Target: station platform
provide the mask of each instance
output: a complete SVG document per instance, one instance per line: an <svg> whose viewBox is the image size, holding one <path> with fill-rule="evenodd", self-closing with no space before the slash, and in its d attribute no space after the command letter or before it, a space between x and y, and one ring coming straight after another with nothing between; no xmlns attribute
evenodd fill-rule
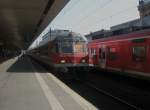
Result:
<svg viewBox="0 0 150 110"><path fill-rule="evenodd" d="M66 85L52 74L47 71L38 64L27 57L17 58L18 57L11 59L10 59L0 64L0 110L97 110L97 108L92 104L76 93L72 90Z"/></svg>

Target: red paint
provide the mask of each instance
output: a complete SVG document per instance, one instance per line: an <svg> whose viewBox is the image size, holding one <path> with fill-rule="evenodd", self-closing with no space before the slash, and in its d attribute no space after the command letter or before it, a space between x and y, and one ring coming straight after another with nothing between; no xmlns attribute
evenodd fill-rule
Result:
<svg viewBox="0 0 150 110"><path fill-rule="evenodd" d="M101 52L100 47L101 49L104 45L106 48L105 52L106 56L105 69L108 67L117 68L123 71L124 70L130 70L135 71L142 72L150 74L150 38L146 38L144 42L133 42L133 39L139 39L148 36L150 37L150 29L146 29L148 30L144 30L132 33L117 36L113 36L109 38L104 38L96 40L91 41L88 45L89 51L89 63L99 67L99 68L103 68L102 67L100 63L102 60L103 59L99 58ZM143 58L134 58L133 51L133 47L136 46L142 46L146 47L146 53L145 58L144 60L140 60ZM94 49L96 50L96 55L94 58L89 50ZM113 53L114 56L113 56L115 60L113 60L110 59L110 52ZM115 59L115 54L118 57Z"/></svg>
<svg viewBox="0 0 150 110"><path fill-rule="evenodd" d="M73 54L53 54L50 56L51 60L51 61L53 64L57 64L61 63L61 60L65 60L67 62L64 64L68 64L66 63L71 64L78 64L82 63L82 59L85 59L87 64L88 62L88 55L86 55L83 53L76 54L72 53Z"/></svg>

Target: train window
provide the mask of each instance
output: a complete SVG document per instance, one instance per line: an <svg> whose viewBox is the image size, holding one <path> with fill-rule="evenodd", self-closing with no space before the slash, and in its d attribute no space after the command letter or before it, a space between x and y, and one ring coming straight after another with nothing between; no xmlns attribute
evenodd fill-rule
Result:
<svg viewBox="0 0 150 110"><path fill-rule="evenodd" d="M53 48L53 52L55 53L58 53L58 44L56 42Z"/></svg>
<svg viewBox="0 0 150 110"><path fill-rule="evenodd" d="M73 46L72 42L61 42L61 52L64 53L72 53L73 51Z"/></svg>
<svg viewBox="0 0 150 110"><path fill-rule="evenodd" d="M108 48L108 54L109 60L116 60L118 58L118 54L116 50L116 48Z"/></svg>
<svg viewBox="0 0 150 110"><path fill-rule="evenodd" d="M93 49L93 55L96 55L96 49Z"/></svg>
<svg viewBox="0 0 150 110"><path fill-rule="evenodd" d="M139 39L133 39L132 42L135 43L142 43L146 41L146 38L141 38Z"/></svg>
<svg viewBox="0 0 150 110"><path fill-rule="evenodd" d="M133 49L133 60L136 61L144 61L146 58L146 47L144 46L134 46Z"/></svg>
<svg viewBox="0 0 150 110"><path fill-rule="evenodd" d="M105 59L106 55L105 52L102 52L102 57L100 58Z"/></svg>
<svg viewBox="0 0 150 110"><path fill-rule="evenodd" d="M99 58L101 59L105 59L106 58L106 54L105 51L103 51L100 47L99 50Z"/></svg>
<svg viewBox="0 0 150 110"><path fill-rule="evenodd" d="M95 48L91 48L91 54L93 58L96 58L96 49Z"/></svg>
<svg viewBox="0 0 150 110"><path fill-rule="evenodd" d="M84 42L75 42L74 48L75 50L74 49L75 53L83 52L87 52L86 48L87 50L86 45Z"/></svg>
<svg viewBox="0 0 150 110"><path fill-rule="evenodd" d="M101 48L99 48L99 57L101 60Z"/></svg>

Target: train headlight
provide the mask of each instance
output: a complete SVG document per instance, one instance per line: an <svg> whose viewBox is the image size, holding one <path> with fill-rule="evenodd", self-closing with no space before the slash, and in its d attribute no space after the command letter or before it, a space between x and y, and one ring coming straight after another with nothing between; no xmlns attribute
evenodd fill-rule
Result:
<svg viewBox="0 0 150 110"><path fill-rule="evenodd" d="M82 59L82 63L85 63L87 61L84 59Z"/></svg>
<svg viewBox="0 0 150 110"><path fill-rule="evenodd" d="M66 61L64 60L59 61L62 63L66 63Z"/></svg>

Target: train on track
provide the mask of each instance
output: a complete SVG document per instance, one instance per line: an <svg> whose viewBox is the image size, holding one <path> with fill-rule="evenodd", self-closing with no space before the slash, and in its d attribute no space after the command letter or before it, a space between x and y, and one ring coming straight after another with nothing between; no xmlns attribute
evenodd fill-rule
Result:
<svg viewBox="0 0 150 110"><path fill-rule="evenodd" d="M42 41L39 45L39 46L33 49L29 50L28 54L36 59L37 59L47 64L55 70L55 72L65 72L72 71L76 72L79 70L84 70L89 66L88 59L87 43L88 43L86 38L80 34L66 30L59 30L52 32L48 33L44 36Z"/></svg>
<svg viewBox="0 0 150 110"><path fill-rule="evenodd" d="M57 69L55 70L62 70L66 72L70 70L88 70L92 68L100 69L118 72L122 74L128 75L145 78L149 80L150 78L150 29L144 29L140 30L137 30L132 32L115 35L110 35L104 38L96 39L88 42L86 38L83 36L79 34L73 32L67 31L65 33L57 35L56 33L54 40L48 40L46 41L48 42L43 45L33 49L29 51L30 55L31 55L55 68Z"/></svg>
<svg viewBox="0 0 150 110"><path fill-rule="evenodd" d="M93 67L106 70L118 72L121 74L124 74L132 76L141 77L149 79L150 77L150 29L142 29L144 30L140 30L128 33L116 35L114 35L103 38L92 40L92 41L88 43L89 52L89 64L93 65Z"/></svg>

